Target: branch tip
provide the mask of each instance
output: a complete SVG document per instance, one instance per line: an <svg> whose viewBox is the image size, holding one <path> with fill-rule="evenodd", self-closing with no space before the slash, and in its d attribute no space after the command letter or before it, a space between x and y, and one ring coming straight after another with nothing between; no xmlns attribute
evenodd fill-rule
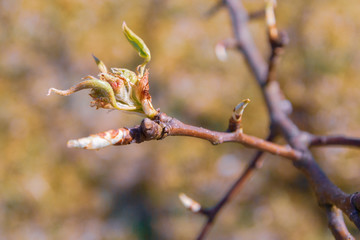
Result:
<svg viewBox="0 0 360 240"><path fill-rule="evenodd" d="M107 68L104 63L93 54L92 55L93 59L94 57L95 62L97 65L100 71L100 72L105 73L109 72L108 71Z"/></svg>
<svg viewBox="0 0 360 240"><path fill-rule="evenodd" d="M219 60L223 62L225 62L227 59L227 53L226 48L224 44L220 42L221 43L217 43L215 47L215 54L218 59Z"/></svg>
<svg viewBox="0 0 360 240"><path fill-rule="evenodd" d="M186 195L187 194L181 193L179 194L179 198L182 203L185 207L187 209L194 213L196 213L200 212L202 208L200 204Z"/></svg>
<svg viewBox="0 0 360 240"><path fill-rule="evenodd" d="M69 90L61 90L54 88L50 88L48 91L47 96L51 95L52 92L53 94L53 92L59 95L64 96L65 96L69 95L73 92Z"/></svg>
<svg viewBox="0 0 360 240"><path fill-rule="evenodd" d="M50 96L54 88L50 88L47 93L47 96Z"/></svg>

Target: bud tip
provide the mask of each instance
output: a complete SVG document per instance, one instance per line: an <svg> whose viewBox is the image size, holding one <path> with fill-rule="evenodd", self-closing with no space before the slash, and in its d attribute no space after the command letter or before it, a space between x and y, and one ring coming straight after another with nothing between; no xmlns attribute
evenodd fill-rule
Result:
<svg viewBox="0 0 360 240"><path fill-rule="evenodd" d="M197 202L192 199L185 194L184 193L180 193L179 196L179 198L182 203L185 207L186 208L195 213L200 211L201 209L201 205Z"/></svg>
<svg viewBox="0 0 360 240"><path fill-rule="evenodd" d="M100 61L93 53L92 56L94 59L96 63L96 64L100 63Z"/></svg>
<svg viewBox="0 0 360 240"><path fill-rule="evenodd" d="M70 148L81 148L82 146L80 145L78 140L69 140L67 143L67 147Z"/></svg>
<svg viewBox="0 0 360 240"><path fill-rule="evenodd" d="M53 90L53 88L50 88L48 91L47 96L49 96Z"/></svg>

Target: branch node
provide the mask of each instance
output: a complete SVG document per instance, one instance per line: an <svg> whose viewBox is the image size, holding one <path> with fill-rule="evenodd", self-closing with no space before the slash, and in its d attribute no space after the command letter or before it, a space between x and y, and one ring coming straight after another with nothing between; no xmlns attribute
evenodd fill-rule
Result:
<svg viewBox="0 0 360 240"><path fill-rule="evenodd" d="M163 127L148 118L145 118L141 123L141 128L142 132L147 140L155 139L159 139L162 137Z"/></svg>

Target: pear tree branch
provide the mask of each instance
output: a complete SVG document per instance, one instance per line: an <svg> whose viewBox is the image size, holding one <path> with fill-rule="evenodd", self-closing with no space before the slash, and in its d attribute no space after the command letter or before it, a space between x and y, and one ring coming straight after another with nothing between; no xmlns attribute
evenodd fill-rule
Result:
<svg viewBox="0 0 360 240"><path fill-rule="evenodd" d="M325 208L328 220L328 225L335 239L342 239L355 240L355 239L349 232L345 224L343 216L342 211L337 208L334 206L326 206Z"/></svg>
<svg viewBox="0 0 360 240"><path fill-rule="evenodd" d="M175 118L170 117L164 113L160 113L152 120L145 118L140 125L130 128L124 128L113 130L91 135L91 136L74 140L70 140L68 143L68 147L82 148L87 149L97 149L112 145L125 145L133 143L141 143L145 141L156 140L160 140L170 136L185 136L198 138L206 140L215 145L228 142L234 142L242 144L248 147L254 148L295 161L301 158L301 152L293 150L291 147L279 145L262 139L257 137L245 134L239 129L233 132L218 132L203 128L185 124Z"/></svg>
<svg viewBox="0 0 360 240"><path fill-rule="evenodd" d="M289 116L292 110L291 102L286 98L277 79L276 72L280 58L288 41L287 35L283 32L278 30L275 15L276 0L267 0L265 8L258 16L265 16L270 50L269 59L265 60L255 44L247 22L253 17L248 14L240 0L223 0L210 10L208 15L212 15L222 8L227 9L230 17L234 36L222 42L217 48L217 54L220 59L225 56L227 48L233 48L239 51L245 59L262 93L270 119L269 136L266 140L244 133L242 123L243 112L249 100L244 100L236 106L230 119L227 131L221 132L186 124L157 110L152 106L148 80L148 71L145 67L152 57L144 41L123 23L123 31L126 38L144 60L142 64L138 66L136 73L125 68L113 68L109 71L99 59L94 58L100 71L98 78L90 76L80 83L67 90L50 89L49 93L53 92L65 96L86 88L91 88L92 105L98 108L114 109L137 113L145 116L141 124L133 127L116 129L69 141L67 146L76 148L97 149L114 145L124 145L154 140L161 140L170 136L187 136L206 140L215 145L230 142L234 142L258 150L246 169L239 176L217 204L209 208L205 208L199 203L184 194L180 194L180 199L186 208L195 213L203 214L207 219L197 239L203 239L212 227L218 214L240 191L257 169L261 167L263 154L268 153L279 156L284 159L292 161L293 165L306 177L316 197L318 204L325 210L328 220L330 230L336 239L354 239L349 232L344 222L343 213L360 229L360 193L346 193L339 188L331 181L320 167L309 149L313 146L326 146L335 145L360 147L360 138L355 138L343 136L316 136L308 132L299 129ZM272 142L275 136L282 136L287 144L282 145Z"/></svg>
<svg viewBox="0 0 360 240"><path fill-rule="evenodd" d="M343 146L356 147L360 147L360 138L357 138L339 135L333 135L335 136L329 135L331 136L311 136L310 146L337 146L335 145Z"/></svg>

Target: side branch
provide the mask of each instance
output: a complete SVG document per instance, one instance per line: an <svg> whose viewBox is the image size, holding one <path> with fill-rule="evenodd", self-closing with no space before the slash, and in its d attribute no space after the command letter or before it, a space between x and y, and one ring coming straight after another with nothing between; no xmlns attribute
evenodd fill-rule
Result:
<svg viewBox="0 0 360 240"><path fill-rule="evenodd" d="M340 145L345 146L360 147L360 138L358 138L343 136L337 135L339 136L312 136L310 143L310 146L321 146Z"/></svg>
<svg viewBox="0 0 360 240"><path fill-rule="evenodd" d="M236 0L223 0L224 3L228 9L230 14L234 31L234 35L237 43L241 46L245 45L247 47L242 47L241 50L246 60L256 79L260 85L263 85L265 82L267 74L267 66L265 62L260 53L255 45L247 24L249 17L241 2Z"/></svg>
<svg viewBox="0 0 360 240"><path fill-rule="evenodd" d="M187 136L199 138L204 139L209 141L213 144L218 144L226 142L236 142L240 143L249 147L255 148L259 150L284 157L288 159L296 160L301 158L301 152L293 149L289 146L283 146L252 136L245 134L240 131L230 132L221 132L213 131L206 129L185 124L178 120L174 118L169 117L164 114L160 114L160 123L165 124L165 135L172 136Z"/></svg>
<svg viewBox="0 0 360 240"><path fill-rule="evenodd" d="M343 214L342 213L339 209L334 206L330 205L326 207L326 212L328 220L328 226L336 240L342 240L356 240L355 239L349 232L344 222Z"/></svg>

